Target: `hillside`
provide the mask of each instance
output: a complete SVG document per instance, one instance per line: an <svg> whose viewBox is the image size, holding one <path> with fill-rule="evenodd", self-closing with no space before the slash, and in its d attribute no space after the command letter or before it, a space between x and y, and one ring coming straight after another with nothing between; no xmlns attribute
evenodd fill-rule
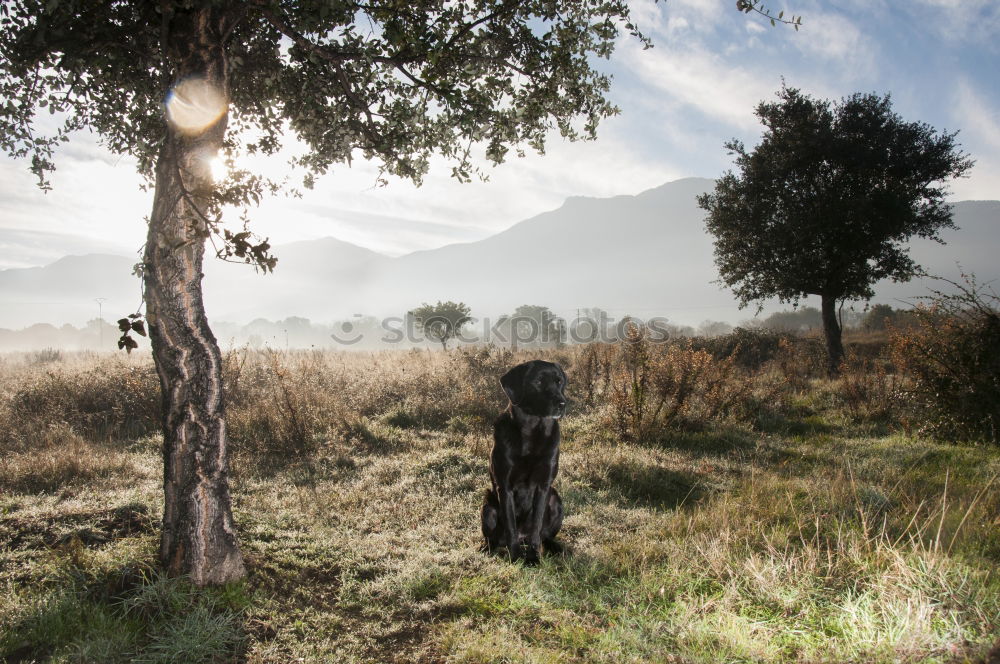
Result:
<svg viewBox="0 0 1000 664"><path fill-rule="evenodd" d="M710 238L704 231L702 213L694 198L712 186L712 180L688 177L634 195L608 198L572 197L558 208L527 219L489 238L391 258L331 237L276 246L279 263L276 273L264 276L244 266L207 261L205 291L210 318L244 323L257 318L280 319L295 315L323 322L359 315L395 316L422 302L448 299L466 301L478 316L496 316L524 303L544 304L567 316L577 308L599 306L619 317L628 313L639 316L665 315L680 323L695 324L706 319L737 321L753 313L738 310L732 296L717 285ZM0 327L22 327L37 322L80 324L97 316L96 297L105 297L104 314L108 320L134 310L139 300L139 283L130 275L135 258L93 254L66 257L46 267L0 270ZM1000 201L965 201L954 205L954 219L960 229L943 232L944 245L918 239L912 243L912 255L931 273L958 279L959 266L986 281L1000 277L994 254L1000 234ZM925 293L927 284L919 281L908 284L879 284L876 300L895 304Z"/></svg>

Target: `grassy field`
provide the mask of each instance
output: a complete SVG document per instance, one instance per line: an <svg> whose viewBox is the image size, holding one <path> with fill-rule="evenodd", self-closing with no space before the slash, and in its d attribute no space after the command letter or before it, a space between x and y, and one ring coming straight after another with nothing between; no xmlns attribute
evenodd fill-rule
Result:
<svg viewBox="0 0 1000 664"><path fill-rule="evenodd" d="M1000 633L1000 454L996 448L937 442L923 436L905 404L905 379L868 360L836 381L815 377L802 350L795 358L780 353L752 366L682 345L669 352L604 346L511 354L497 350L361 353L231 352L226 363L234 509L250 574L244 583L206 591L158 574L155 560L161 497L157 383L149 363L136 357L7 356L0 367L0 657L9 662L941 662L981 662ZM562 465L557 484L565 502L564 553L530 569L479 553L478 510L487 481L490 421L504 404L496 379L510 365L534 355L558 360L571 374L573 409L563 423Z"/></svg>

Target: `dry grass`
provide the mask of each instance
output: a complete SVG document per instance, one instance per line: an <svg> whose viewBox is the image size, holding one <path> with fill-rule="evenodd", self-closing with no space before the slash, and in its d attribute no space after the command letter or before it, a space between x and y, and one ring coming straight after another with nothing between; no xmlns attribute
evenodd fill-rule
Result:
<svg viewBox="0 0 1000 664"><path fill-rule="evenodd" d="M533 570L478 553L478 508L485 485L490 420L503 404L496 377L529 354L500 351L345 353L231 353L226 364L232 445L234 506L250 574L245 583L203 592L155 573L160 463L155 414L145 406L158 397L147 366L130 360L60 358L35 366L7 358L0 407L0 655L12 661L157 662L955 662L981 658L1000 631L1000 460L993 448L943 444L908 434L890 395L904 378L863 365L834 382L795 370L786 347L757 366L734 367L726 358L686 346L628 367L621 348L595 346L544 353L569 368L574 406L566 420L559 486L569 514L561 537L568 550ZM626 441L609 424L638 402L610 398L643 375L665 395L659 413L648 410ZM133 385L127 409L100 400L102 386ZM676 407L684 377L695 371L681 405Z"/></svg>

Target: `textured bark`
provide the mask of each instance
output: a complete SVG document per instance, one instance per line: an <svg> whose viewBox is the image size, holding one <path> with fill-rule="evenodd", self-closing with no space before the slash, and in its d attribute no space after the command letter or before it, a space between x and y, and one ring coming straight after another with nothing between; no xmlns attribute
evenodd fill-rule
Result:
<svg viewBox="0 0 1000 664"><path fill-rule="evenodd" d="M162 392L164 444L164 511L160 553L161 562L169 575L188 575L197 585L222 584L242 577L245 572L231 511L221 366L221 354L204 312L201 286L203 257L207 226L199 211L208 210L212 186L209 161L221 147L226 127L225 113L201 133L182 132L170 125L157 162L155 194L144 258L146 315ZM224 47L225 25L214 10L201 9L172 16L168 54L175 68L174 83L199 76L228 98L227 63Z"/></svg>
<svg viewBox="0 0 1000 664"><path fill-rule="evenodd" d="M844 351L842 343L842 331L837 318L836 306L837 298L825 294L821 296L822 318L828 357L828 372L831 377L839 374L844 355Z"/></svg>

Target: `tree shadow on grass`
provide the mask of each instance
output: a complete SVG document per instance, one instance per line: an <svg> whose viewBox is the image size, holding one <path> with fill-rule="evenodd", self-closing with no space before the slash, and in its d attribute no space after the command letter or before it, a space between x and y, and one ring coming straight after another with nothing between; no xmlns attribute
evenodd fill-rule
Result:
<svg viewBox="0 0 1000 664"><path fill-rule="evenodd" d="M151 561L132 560L110 569L90 568L84 560L76 561L71 550L68 554L73 570L66 585L40 593L11 624L9 631L0 638L0 661L9 662L47 661L50 657L59 656L75 661L125 662L146 659L153 661L229 661L243 645L245 629L242 610L247 603L239 584L209 589L196 588L182 578L168 578L159 573Z"/></svg>
<svg viewBox="0 0 1000 664"><path fill-rule="evenodd" d="M664 434L657 442L658 446L663 448L680 451L695 456L724 456L739 452L750 453L754 451L759 447L760 435L756 432L745 429L733 427L714 427L709 429L672 431Z"/></svg>
<svg viewBox="0 0 1000 664"><path fill-rule="evenodd" d="M133 502L113 508L36 517L24 517L12 516L0 519L0 545L8 550L45 549L69 545L78 540L81 545L88 547L98 547L123 537L132 537L153 532L157 529L156 521L145 504Z"/></svg>
<svg viewBox="0 0 1000 664"><path fill-rule="evenodd" d="M709 491L708 480L695 473L680 471L658 465L631 460L621 460L604 465L579 478L583 483L568 486L560 490L563 494L564 501L577 505L604 503L608 500L625 509L637 507L671 510L693 505L702 500Z"/></svg>
<svg viewBox="0 0 1000 664"><path fill-rule="evenodd" d="M806 436L820 434L829 434L837 431L841 428L832 424L817 414L811 413L793 415L777 412L771 412L755 421L756 427L763 433L787 435L792 436Z"/></svg>
<svg viewBox="0 0 1000 664"><path fill-rule="evenodd" d="M607 469L607 481L612 495L624 506L635 506L671 510L693 505L702 500L706 494L707 484L698 474L674 470L660 466L626 461L612 464Z"/></svg>

